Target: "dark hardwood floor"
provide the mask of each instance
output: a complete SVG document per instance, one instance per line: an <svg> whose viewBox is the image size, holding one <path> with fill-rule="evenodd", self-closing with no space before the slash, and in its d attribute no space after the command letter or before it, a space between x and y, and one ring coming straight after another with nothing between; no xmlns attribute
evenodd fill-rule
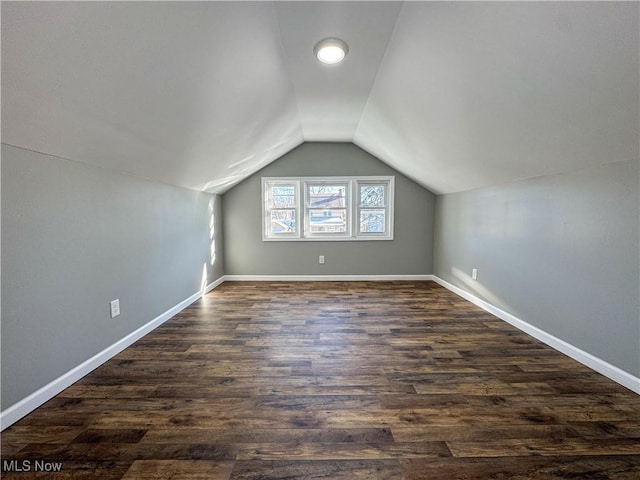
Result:
<svg viewBox="0 0 640 480"><path fill-rule="evenodd" d="M521 479L640 479L640 397L519 331L432 282L372 282L280 283L226 283L2 433L3 479L200 479L215 480L376 479L382 480ZM35 472L36 461L60 464L61 472ZM30 465L30 472L6 471L9 465Z"/></svg>

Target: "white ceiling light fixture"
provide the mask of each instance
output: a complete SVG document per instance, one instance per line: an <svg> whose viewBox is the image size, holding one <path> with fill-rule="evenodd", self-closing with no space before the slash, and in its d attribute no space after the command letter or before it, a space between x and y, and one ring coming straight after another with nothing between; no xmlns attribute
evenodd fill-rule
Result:
<svg viewBox="0 0 640 480"><path fill-rule="evenodd" d="M347 54L349 50L348 46L344 41L337 38L325 38L317 43L314 47L314 53L319 61L326 64L336 64L341 62Z"/></svg>

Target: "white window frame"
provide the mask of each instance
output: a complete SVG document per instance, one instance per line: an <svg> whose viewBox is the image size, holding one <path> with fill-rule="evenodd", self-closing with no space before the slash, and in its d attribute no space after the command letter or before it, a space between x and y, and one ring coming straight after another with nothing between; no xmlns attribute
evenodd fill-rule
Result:
<svg viewBox="0 0 640 480"><path fill-rule="evenodd" d="M303 219L300 215L300 180L292 178L262 178L262 222L263 240L299 240L301 237L301 223ZM292 232L272 233L271 228L271 212L274 210L291 210L292 208L295 212L295 230ZM272 187L279 185L294 185L295 201L294 207L288 208L276 208L272 207L271 197Z"/></svg>
<svg viewBox="0 0 640 480"><path fill-rule="evenodd" d="M376 239L390 235L393 239L393 217L394 179L392 176L390 181L386 179L357 179L355 188L356 194L356 207L354 210L357 216L354 220L354 225L356 229L356 235L362 239L370 237ZM385 233L360 232L360 219L362 210L385 210ZM361 187L366 185L385 186L386 188L385 202L383 206L379 207L362 208L361 203Z"/></svg>
<svg viewBox="0 0 640 480"><path fill-rule="evenodd" d="M351 183L349 180L337 179L327 179L323 178L318 180L312 179L306 179L303 181L304 195L304 226L303 237L307 239L314 239L321 240L328 239L332 240L341 239L347 239L351 237L352 227L352 191ZM346 232L311 232L311 210L346 210ZM345 190L345 206L341 207L313 208L310 204L309 186L310 187L323 185L340 186L344 186Z"/></svg>
<svg viewBox="0 0 640 480"><path fill-rule="evenodd" d="M340 177L262 177L262 235L263 241L353 241L394 240L394 190L395 176L342 176ZM335 185L344 184L346 188L347 232L310 232L310 207L308 199L308 186L319 184ZM380 208L385 210L385 233L374 233L360 232L360 189L361 185L382 185L386 187L385 206ZM271 233L271 213L272 209L270 200L271 186L283 184L295 185L296 204L295 208L296 224L295 232L277 233Z"/></svg>

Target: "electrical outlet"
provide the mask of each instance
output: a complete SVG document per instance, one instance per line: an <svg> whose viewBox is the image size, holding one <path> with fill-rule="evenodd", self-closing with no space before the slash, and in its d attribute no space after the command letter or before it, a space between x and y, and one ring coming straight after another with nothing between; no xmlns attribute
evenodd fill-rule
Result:
<svg viewBox="0 0 640 480"><path fill-rule="evenodd" d="M472 274L471 276L473 280L477 280L477 273L478 273L476 268L472 268Z"/></svg>
<svg viewBox="0 0 640 480"><path fill-rule="evenodd" d="M325 257L324 255L320 255L319 258L319 264L324 264L325 262Z"/></svg>
<svg viewBox="0 0 640 480"><path fill-rule="evenodd" d="M120 315L120 308L119 299L116 299L110 302L110 306L111 318L114 318Z"/></svg>

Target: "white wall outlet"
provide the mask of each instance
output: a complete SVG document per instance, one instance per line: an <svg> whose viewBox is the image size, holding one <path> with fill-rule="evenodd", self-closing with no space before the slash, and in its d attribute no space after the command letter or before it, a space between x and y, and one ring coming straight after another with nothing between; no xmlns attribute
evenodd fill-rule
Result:
<svg viewBox="0 0 640 480"><path fill-rule="evenodd" d="M472 272L471 276L473 280L477 280L477 274L478 272L476 268L472 268Z"/></svg>
<svg viewBox="0 0 640 480"><path fill-rule="evenodd" d="M319 258L319 264L324 264L325 262L325 257L324 255L320 255Z"/></svg>
<svg viewBox="0 0 640 480"><path fill-rule="evenodd" d="M120 315L120 308L119 299L116 299L110 302L110 306L111 318L114 318Z"/></svg>

